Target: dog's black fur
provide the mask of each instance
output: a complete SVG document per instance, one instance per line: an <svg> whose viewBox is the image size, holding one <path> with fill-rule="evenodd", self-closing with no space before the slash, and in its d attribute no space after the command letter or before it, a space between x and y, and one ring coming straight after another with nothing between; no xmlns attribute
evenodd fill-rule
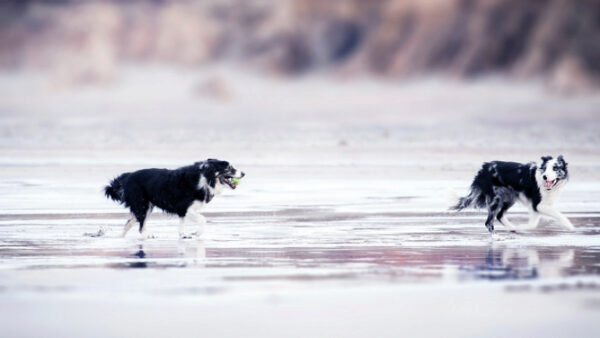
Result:
<svg viewBox="0 0 600 338"><path fill-rule="evenodd" d="M547 163L552 159L551 155L542 157L542 163L539 168L534 161L526 164L511 162L496 161L484 163L472 182L469 195L460 198L457 204L450 208L454 210L461 210L471 206L477 208L487 208L488 216L485 225L490 232L494 232L494 218L501 222L506 211L515 204L518 199L526 200L533 212L538 212L538 206L544 197L548 195L551 189L555 187L559 181L566 181L568 177L567 164L561 154L554 162L551 170L555 172L556 180L551 187L542 193L540 189L543 189L546 178Z"/></svg>
<svg viewBox="0 0 600 338"><path fill-rule="evenodd" d="M235 185L231 183L230 178L235 177L238 171L227 162L214 159L193 163L195 164L173 170L152 168L139 170L134 172L124 173L114 179L104 189L105 195L109 198L122 204L128 208L135 217L139 224L140 232L142 231L146 219L151 210L155 206L170 214L175 214L181 217L185 216L190 206L196 201L208 203L212 200L216 186L220 184L235 189Z"/></svg>

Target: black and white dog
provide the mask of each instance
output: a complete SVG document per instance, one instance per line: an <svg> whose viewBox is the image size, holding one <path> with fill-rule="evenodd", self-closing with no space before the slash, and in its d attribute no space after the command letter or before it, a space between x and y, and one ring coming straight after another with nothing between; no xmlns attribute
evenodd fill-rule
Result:
<svg viewBox="0 0 600 338"><path fill-rule="evenodd" d="M205 221L204 217L200 214L201 207L210 202L214 196L220 193L225 186L235 190L236 184L231 180L242 178L244 173L235 169L227 162L214 159L197 162L192 165L179 168L174 170L153 168L124 173L112 180L104 190L107 197L122 204L130 209L131 216L125 225L122 235L124 237L134 224L138 223L140 233L144 234L146 229L145 222L153 207L157 207L170 214L174 214L180 217L179 234L181 238L188 238L192 236L185 233L185 224L192 222L198 225L197 237L201 235Z"/></svg>
<svg viewBox="0 0 600 338"><path fill-rule="evenodd" d="M541 216L547 216L556 220L564 227L569 230L574 230L573 224L563 215L552 207L569 179L567 164L561 154L555 160L550 156L541 157L542 162L539 167L533 162L525 164L499 161L486 162L475 176L468 195L459 199L458 203L450 209L459 210L472 206L478 208L487 208L488 214L485 225L492 234L494 230L494 220L496 219L510 230L514 232L518 229L506 218L505 213L518 200L528 207L530 211L528 229L535 228L539 223Z"/></svg>

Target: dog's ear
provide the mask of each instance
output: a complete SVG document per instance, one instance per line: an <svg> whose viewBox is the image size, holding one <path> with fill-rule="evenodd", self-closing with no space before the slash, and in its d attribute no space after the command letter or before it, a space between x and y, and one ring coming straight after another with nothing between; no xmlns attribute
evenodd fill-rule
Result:
<svg viewBox="0 0 600 338"><path fill-rule="evenodd" d="M559 155L557 158L557 161L565 167L567 167L568 164L564 159L563 155Z"/></svg>
<svg viewBox="0 0 600 338"><path fill-rule="evenodd" d="M222 161L217 159L211 158L209 158L205 161L204 162L212 164L219 165L222 163L227 163L228 165L228 162L226 161Z"/></svg>
<svg viewBox="0 0 600 338"><path fill-rule="evenodd" d="M541 157L542 163L544 163L552 159L552 156L543 156Z"/></svg>
<svg viewBox="0 0 600 338"><path fill-rule="evenodd" d="M217 166L219 169L220 170L224 170L228 168L229 166L229 162L225 161L218 161Z"/></svg>
<svg viewBox="0 0 600 338"><path fill-rule="evenodd" d="M210 164L214 169L216 171L221 171L226 170L229 166L229 162L216 159L207 159L206 163L210 163Z"/></svg>

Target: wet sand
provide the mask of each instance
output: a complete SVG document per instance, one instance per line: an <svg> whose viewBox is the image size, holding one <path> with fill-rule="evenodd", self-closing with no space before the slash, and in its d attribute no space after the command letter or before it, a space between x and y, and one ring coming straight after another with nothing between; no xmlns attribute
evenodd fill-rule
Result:
<svg viewBox="0 0 600 338"><path fill-rule="evenodd" d="M370 83L335 85L314 78L286 84L243 77L233 81L224 73L234 95L230 103L182 95L198 78L159 73L151 89L142 87L153 75L134 73L116 88L88 88L73 92L45 91L24 79L0 82L12 95L0 99L1 122L0 237L0 336L180 336L185 335L281 337L383 336L597 336L596 319L600 311L600 207L597 98L558 98L523 85L513 87L497 82L463 85L432 81L414 85ZM202 240L178 240L177 220L155 211L147 223L156 238L143 240L133 231L125 238L118 238L127 214L121 207L105 199L100 189L110 178L124 171L153 166L175 167L208 157L225 158L248 174L238 189L213 199L204 213L208 221ZM547 219L537 229L511 234L498 224L498 238L492 239L483 225L483 212L448 213L448 190L464 193L481 162L494 159L527 161L562 152L570 163L571 180L558 206L577 228L569 233ZM516 206L507 216L517 224L526 223L525 208ZM179 91L162 88L164 78L183 82ZM23 94L29 87L41 90L37 101Z"/></svg>
<svg viewBox="0 0 600 338"><path fill-rule="evenodd" d="M187 335L202 332L218 336L396 336L401 333L419 336L512 335L595 336L595 320L600 310L600 213L593 211L566 211L578 230L572 233L563 230L551 221L543 221L538 229L512 234L499 226L499 236L493 241L483 225L484 214L477 212L452 213L444 210L445 198L431 198L429 194L439 183L396 180L408 195L402 195L386 180L372 180L366 189L358 185L336 199L327 194L346 184L347 178L330 178L312 186L287 182L274 178L248 176L239 189L218 197L205 213L209 223L202 239L181 240L177 238L177 219L155 212L147 225L157 238L143 240L133 231L125 238L118 238L127 214L115 207L112 211L88 210L95 198L78 200L60 212L14 210L0 216L1 331L7 336L35 336L41 332L60 336ZM510 216L518 225L526 222L526 214L517 208ZM577 205L578 190L565 195L565 205ZM293 203L286 200L293 191ZM319 197L302 193L310 190Z"/></svg>

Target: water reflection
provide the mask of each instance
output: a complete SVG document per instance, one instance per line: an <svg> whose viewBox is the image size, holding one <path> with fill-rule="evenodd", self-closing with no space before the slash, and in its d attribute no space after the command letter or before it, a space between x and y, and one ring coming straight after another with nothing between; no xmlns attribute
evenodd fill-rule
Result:
<svg viewBox="0 0 600 338"><path fill-rule="evenodd" d="M265 280L264 271L269 270L273 279L294 279L294 275L306 278L317 276L321 279L346 279L350 276L354 279L378 279L383 281L409 283L424 281L434 282L439 280L466 282L470 280L521 280L544 279L577 275L599 275L600 269L594 268L600 253L596 248L540 247L531 248L518 246L494 245L489 247L461 247L457 246L432 248L428 247L382 247L329 248L208 248L203 267L237 268L241 267L252 268L238 279L252 280L256 279Z"/></svg>
<svg viewBox="0 0 600 338"><path fill-rule="evenodd" d="M512 280L544 278L562 277L568 274L567 270L574 265L575 250L571 248L534 248L512 247L496 247L492 246L488 250L482 263L473 265L462 265L458 268L461 272L458 278L463 279Z"/></svg>
<svg viewBox="0 0 600 338"><path fill-rule="evenodd" d="M105 265L107 267L120 269L125 268L169 268L202 267L205 265L206 249L201 241L183 241L167 243L153 242L148 241L144 243L137 244L129 249L125 249L116 251L108 251L103 253L104 256L121 262L112 262ZM99 253L96 250L95 254Z"/></svg>
<svg viewBox="0 0 600 338"><path fill-rule="evenodd" d="M408 248L389 247L323 248L206 248L200 241L180 241L173 245L156 245L151 243L140 245L134 256L137 261L129 263L126 267L152 267L159 268L172 267L217 268L231 280L295 279L298 275L305 279L329 279L333 280L364 279L378 279L383 281L412 283L422 281L436 282L440 280L466 282L470 280L524 280L552 278L576 275L600 275L599 269L594 267L600 255L597 249L545 247L530 248L515 246L468 247ZM245 268L242 276L238 276L239 268Z"/></svg>
<svg viewBox="0 0 600 338"><path fill-rule="evenodd" d="M127 263L128 267L133 268L147 268L148 264L145 260L146 255L143 248L143 245L139 245L138 250L132 255L135 257L139 258L139 260L133 262Z"/></svg>
<svg viewBox="0 0 600 338"><path fill-rule="evenodd" d="M95 248L82 247L77 249L56 245L50 248L21 243L13 244L12 254L20 259L11 261L21 268L47 268L64 267L77 268L102 267L120 269L155 269L174 268L211 269L211 275L230 281L245 280L255 281L274 280L327 280L343 282L378 281L386 283L457 282L467 282L475 280L524 280L557 278L571 276L600 276L600 247L584 247L530 246L514 243L494 243L489 246L459 245L447 246L356 246L322 247L229 247L229 242L219 243L223 247L216 247L214 242L207 248L202 240L149 240L144 242L136 241L116 242L113 247L99 246Z"/></svg>
<svg viewBox="0 0 600 338"><path fill-rule="evenodd" d="M203 263L203 261L206 257L206 249L204 243L200 240L181 240L177 242L177 255L183 258L194 259L194 262L197 264Z"/></svg>
<svg viewBox="0 0 600 338"><path fill-rule="evenodd" d="M137 245L133 254L129 253L125 255L126 263L110 264L109 266L115 268L158 268L179 267L179 268L191 266L201 267L204 266L204 260L206 257L206 250L204 244L200 241L180 241L176 243L175 248L171 245L165 246L164 244L147 242ZM123 252L115 252L115 256L122 256Z"/></svg>

